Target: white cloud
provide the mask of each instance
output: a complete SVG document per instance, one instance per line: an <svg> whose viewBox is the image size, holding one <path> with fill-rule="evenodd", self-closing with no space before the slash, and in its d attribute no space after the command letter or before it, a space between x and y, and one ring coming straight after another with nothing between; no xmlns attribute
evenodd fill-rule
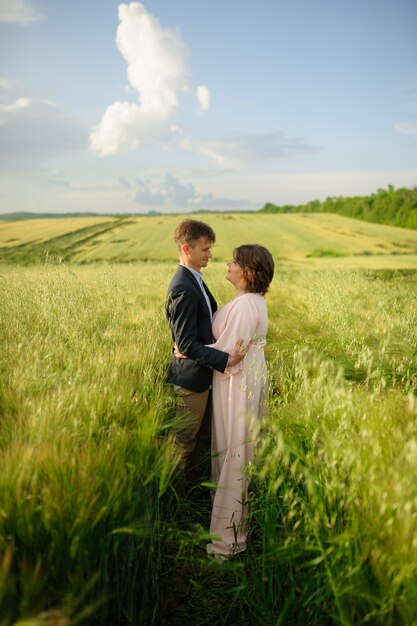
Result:
<svg viewBox="0 0 417 626"><path fill-rule="evenodd" d="M394 129L398 132L405 134L413 138L417 139L417 121L410 121L412 122L400 123L394 125Z"/></svg>
<svg viewBox="0 0 417 626"><path fill-rule="evenodd" d="M301 137L286 137L282 131L275 131L261 135L235 134L231 135L223 141L213 142L202 144L199 148L200 152L212 158L221 164L237 165L246 162L265 160L277 158L283 158L296 155L314 153L318 151L317 147L310 145Z"/></svg>
<svg viewBox="0 0 417 626"><path fill-rule="evenodd" d="M16 83L16 82L6 78L0 78L0 93L3 92L8 92L12 90Z"/></svg>
<svg viewBox="0 0 417 626"><path fill-rule="evenodd" d="M165 196L161 193L153 189L150 182L137 179L135 182L134 202L139 205L144 206L162 206L165 202Z"/></svg>
<svg viewBox="0 0 417 626"><path fill-rule="evenodd" d="M41 173L41 178L42 182L51 187L59 187L70 188L71 186L68 180L66 173L62 170L54 168L44 168Z"/></svg>
<svg viewBox="0 0 417 626"><path fill-rule="evenodd" d="M317 198L323 200L330 196L343 196L366 195L374 193L380 188L385 188L392 183L396 188L403 187L413 187L417 185L417 172L413 170L375 170L334 171L270 173L261 174L251 173L245 174L238 172L225 178L220 172L218 178L212 177L209 183L215 188L221 190L221 193L231 197L244 197L257 208L261 208L267 201L280 205L287 204L301 204Z"/></svg>
<svg viewBox="0 0 417 626"><path fill-rule="evenodd" d="M6 165L17 159L28 161L75 153L84 148L86 144L87 130L81 121L68 115L52 102L35 100L22 97L11 103L0 105L0 157Z"/></svg>
<svg viewBox="0 0 417 626"><path fill-rule="evenodd" d="M149 179L136 179L133 186L134 190L125 179L119 181L120 185L125 191L132 190L134 202L144 209L151 207L157 207L160 209L175 209L188 210L208 208L243 208L248 206L248 202L241 200L236 200L228 198L216 197L212 192L204 193L199 193L193 184L185 184L168 171L163 178L156 181Z"/></svg>
<svg viewBox="0 0 417 626"><path fill-rule="evenodd" d="M196 194L194 185L190 184L187 185L180 182L175 176L168 172L165 177L164 188L166 199L171 203L175 205L186 205L195 198Z"/></svg>
<svg viewBox="0 0 417 626"><path fill-rule="evenodd" d="M23 98L19 98L13 103L4 105L0 105L0 113L3 112L8 113L12 113L19 110L19 109L23 109L29 107L32 103L31 99L21 97Z"/></svg>
<svg viewBox="0 0 417 626"><path fill-rule="evenodd" d="M155 183L149 179L135 179L135 187L134 200L138 205L145 206L186 206L196 195L194 184L185 185L170 173L166 173L164 179Z"/></svg>
<svg viewBox="0 0 417 626"><path fill-rule="evenodd" d="M208 110L208 109L210 105L210 92L208 88L208 87L202 85L197 87L196 94L200 107L202 111Z"/></svg>
<svg viewBox="0 0 417 626"><path fill-rule="evenodd" d="M118 182L119 182L119 184L126 192L130 192L130 191L132 188L132 186L129 181L128 182L125 178L121 177Z"/></svg>
<svg viewBox="0 0 417 626"><path fill-rule="evenodd" d="M0 22L25 24L38 21L43 18L38 7L28 0L0 0Z"/></svg>
<svg viewBox="0 0 417 626"><path fill-rule="evenodd" d="M119 25L117 31L116 44L127 64L127 74L129 83L138 95L139 103L122 102L118 101L110 105L105 112L98 126L93 128L90 137L90 147L92 151L102 156L110 155L135 149L146 140L163 138L172 134L171 121L178 105L177 92L186 89L189 72L188 65L188 49L179 32L175 29L162 27L158 19L151 15L141 3L119 4Z"/></svg>

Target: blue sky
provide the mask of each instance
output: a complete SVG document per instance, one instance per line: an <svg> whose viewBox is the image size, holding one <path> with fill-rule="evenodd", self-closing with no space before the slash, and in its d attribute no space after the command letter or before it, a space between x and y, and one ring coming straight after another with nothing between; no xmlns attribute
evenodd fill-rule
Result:
<svg viewBox="0 0 417 626"><path fill-rule="evenodd" d="M368 194L391 183L396 187L417 185L417 2L413 0L260 0L256 3L243 0L148 0L144 3L121 3L110 0L0 0L0 212L20 211L47 212L89 211L105 213L242 209L260 209L266 202L295 204L329 196Z"/></svg>

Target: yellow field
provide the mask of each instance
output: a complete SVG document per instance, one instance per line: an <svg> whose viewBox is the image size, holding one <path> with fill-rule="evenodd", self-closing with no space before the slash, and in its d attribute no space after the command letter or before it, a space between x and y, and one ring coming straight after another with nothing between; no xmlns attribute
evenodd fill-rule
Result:
<svg viewBox="0 0 417 626"><path fill-rule="evenodd" d="M0 221L0 248L5 247L12 247L24 244L39 242L45 242L58 237L105 222L109 221L109 217L77 217L75 218L64 218L36 219L16 221Z"/></svg>
<svg viewBox="0 0 417 626"><path fill-rule="evenodd" d="M276 259L295 267L326 268L417 269L417 231L364 222L332 214L292 214L282 215L242 214L215 214L190 216L210 222L217 235L217 241L213 249L214 260L225 261L231 257L233 247L245 243L259 243L269 248ZM118 262L143 261L175 261L177 257L171 234L182 217L169 215L151 217L113 218L76 218L46 219L0 223L0 258L10 258L23 261L38 260L43 253L53 252L65 260L80 263L87 263L104 260ZM19 257L12 256L18 246Z"/></svg>

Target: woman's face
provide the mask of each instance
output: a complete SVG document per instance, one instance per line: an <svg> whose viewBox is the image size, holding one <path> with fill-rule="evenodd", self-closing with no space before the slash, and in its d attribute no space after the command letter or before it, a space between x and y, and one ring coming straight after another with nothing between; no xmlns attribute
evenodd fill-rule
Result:
<svg viewBox="0 0 417 626"><path fill-rule="evenodd" d="M245 281L242 267L234 260L232 260L227 263L228 271L227 269L226 279L230 281L236 289L243 288L245 287Z"/></svg>

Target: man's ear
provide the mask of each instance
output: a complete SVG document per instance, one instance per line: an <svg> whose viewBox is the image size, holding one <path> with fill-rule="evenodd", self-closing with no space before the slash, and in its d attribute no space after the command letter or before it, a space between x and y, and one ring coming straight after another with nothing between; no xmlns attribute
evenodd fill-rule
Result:
<svg viewBox="0 0 417 626"><path fill-rule="evenodd" d="M186 254L188 254L189 250L189 246L190 247L188 243L184 243L181 248L183 253Z"/></svg>

